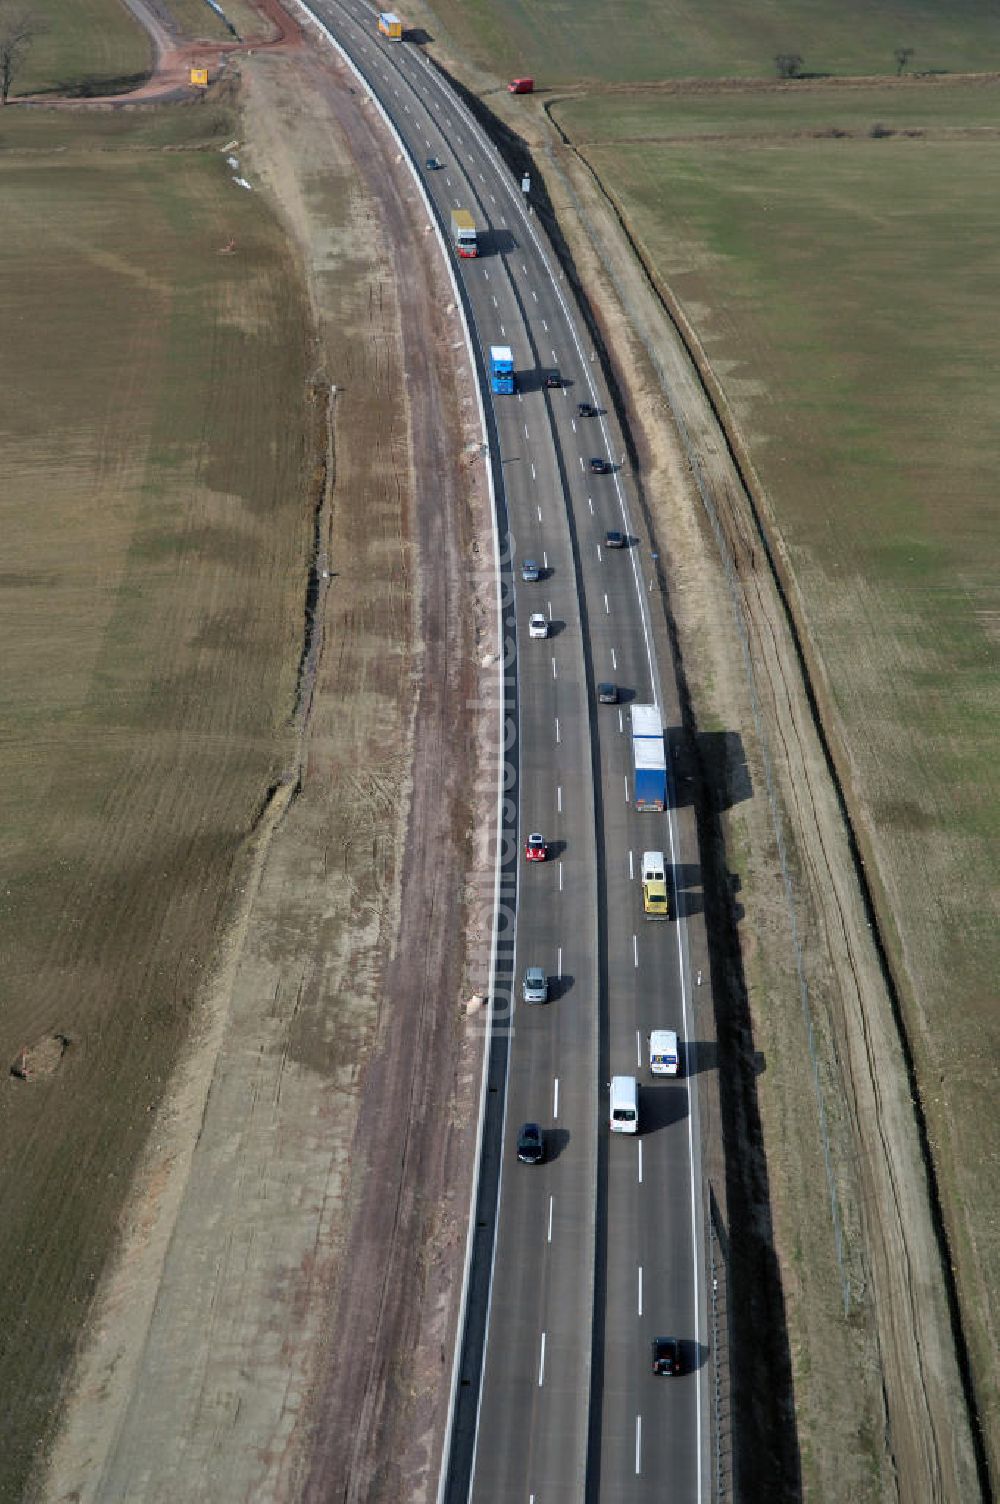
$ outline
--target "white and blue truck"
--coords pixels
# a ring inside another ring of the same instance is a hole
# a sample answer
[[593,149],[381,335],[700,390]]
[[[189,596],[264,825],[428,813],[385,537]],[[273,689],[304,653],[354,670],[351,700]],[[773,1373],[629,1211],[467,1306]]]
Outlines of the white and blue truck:
[[634,778],[634,801],[637,811],[662,812],[666,805],[666,762],[662,718],[658,706],[635,704],[631,708]]
[[490,378],[492,391],[497,394],[512,394],[515,390],[515,379],[513,353],[509,346],[490,346]]

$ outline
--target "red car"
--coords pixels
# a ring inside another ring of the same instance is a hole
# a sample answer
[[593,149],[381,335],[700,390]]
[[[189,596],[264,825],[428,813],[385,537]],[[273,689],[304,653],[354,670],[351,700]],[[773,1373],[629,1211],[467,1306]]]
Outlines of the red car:
[[542,834],[537,832],[529,834],[526,843],[525,850],[526,860],[531,861],[542,862],[547,859],[547,844]]

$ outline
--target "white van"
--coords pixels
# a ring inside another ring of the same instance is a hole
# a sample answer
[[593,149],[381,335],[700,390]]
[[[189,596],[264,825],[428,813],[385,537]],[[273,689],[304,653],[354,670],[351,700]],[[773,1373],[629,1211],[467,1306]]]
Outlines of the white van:
[[679,1072],[678,1036],[674,1030],[659,1029],[651,1032],[649,1036],[649,1069],[653,1075],[663,1075],[676,1076]]
[[635,1076],[613,1076],[610,1083],[610,1116],[609,1125],[612,1132],[636,1133],[638,1129],[638,1084]]

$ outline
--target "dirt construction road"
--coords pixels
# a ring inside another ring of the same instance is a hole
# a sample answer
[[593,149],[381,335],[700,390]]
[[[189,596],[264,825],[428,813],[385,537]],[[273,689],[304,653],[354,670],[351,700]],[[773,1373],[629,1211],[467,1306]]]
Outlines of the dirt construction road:
[[[462,587],[487,518],[480,474],[462,459],[476,413],[451,378],[464,359],[448,293],[412,187],[370,125],[346,75],[299,54],[246,60],[246,170],[271,187],[303,252],[319,329],[314,390],[318,435],[332,418],[317,534],[316,638],[302,687],[299,779],[278,790],[259,834],[254,869],[188,1058],[156,1123],[117,1262],[99,1295],[42,1491],[48,1500],[426,1498],[436,1478],[468,1201],[481,1045],[460,1014],[458,999],[485,979],[463,945],[466,894],[473,849],[475,743],[461,731],[466,704],[477,696],[491,628]],[[395,290],[416,276],[435,296],[400,304]],[[357,166],[379,194],[378,207],[358,185]],[[420,367],[423,379],[407,389],[403,371]]]

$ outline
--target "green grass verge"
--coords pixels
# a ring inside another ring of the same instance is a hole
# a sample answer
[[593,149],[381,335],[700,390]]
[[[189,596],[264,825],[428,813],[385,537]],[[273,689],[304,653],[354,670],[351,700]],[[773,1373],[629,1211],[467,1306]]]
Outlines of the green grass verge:
[[119,0],[33,0],[30,9],[43,25],[13,83],[12,98],[36,92],[97,94],[121,92],[135,86],[148,75],[152,65],[152,49],[146,34]]
[[1000,67],[1000,42],[993,13],[973,0],[958,0],[945,7],[928,0],[901,0],[895,4],[850,0],[835,6],[818,6],[814,0],[772,0],[769,4],[748,6],[741,0],[665,0],[655,8],[636,0],[577,0],[572,6],[552,0],[505,0],[501,7],[489,0],[435,0],[433,10],[464,53],[503,74],[533,73],[542,87],[586,79],[625,82],[684,77],[775,76],[774,58],[780,53],[798,53],[809,72],[858,75],[895,73],[895,49],[912,47],[911,67],[918,70],[975,71]]
[[760,136],[839,132],[865,136],[879,122],[900,133],[993,130],[1000,126],[1000,83],[935,80],[909,80],[899,87],[805,83],[759,88],[748,86],[729,90],[711,89],[662,94],[590,94],[583,98],[562,101],[552,107],[555,117],[577,144],[622,142],[647,143],[724,135],[724,147]]

